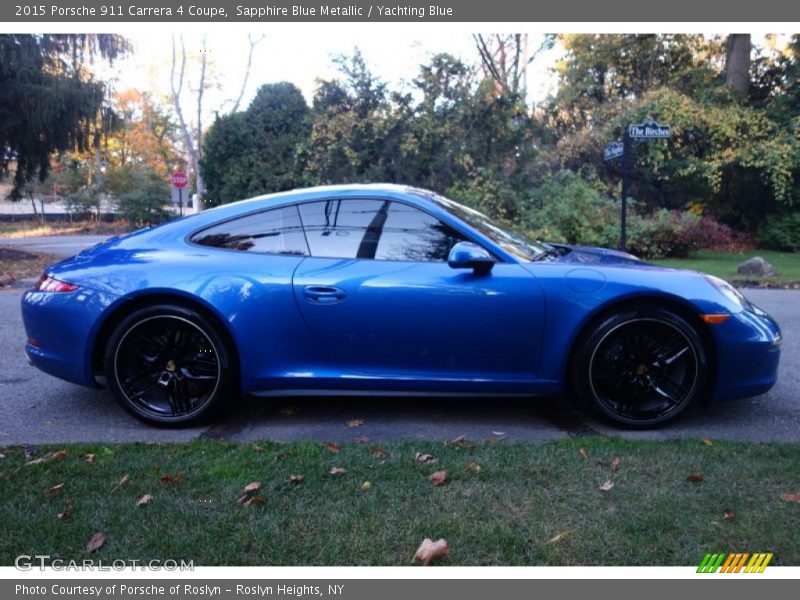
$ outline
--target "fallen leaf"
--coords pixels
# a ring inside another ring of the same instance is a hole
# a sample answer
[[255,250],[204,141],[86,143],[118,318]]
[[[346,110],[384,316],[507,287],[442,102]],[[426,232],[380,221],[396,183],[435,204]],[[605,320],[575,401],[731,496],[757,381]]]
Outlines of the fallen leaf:
[[153,498],[152,494],[146,493],[137,501],[136,506],[139,507],[144,506],[150,503]]
[[712,446],[713,444],[712,440],[708,438],[706,438],[702,440],[703,444],[704,444],[707,446]]
[[610,479],[609,479],[598,488],[602,491],[610,491],[614,486],[614,482]]
[[620,458],[615,456],[612,460],[611,463],[611,470],[612,472],[616,472],[618,470],[620,462]]
[[380,457],[381,458],[385,458],[386,456],[386,449],[378,445],[374,446],[369,449],[371,453],[376,455]]
[[253,451],[258,453],[263,452],[263,447],[256,443],[252,443],[251,448]]
[[54,460],[59,460],[68,457],[69,455],[68,451],[64,450],[61,450],[54,453],[51,458]]
[[692,473],[686,477],[686,480],[693,483],[698,483],[703,481],[704,479],[703,475],[699,473]]
[[560,542],[566,539],[571,536],[575,532],[571,528],[558,534],[547,541],[545,545],[555,544]]
[[104,545],[106,541],[105,535],[101,532],[98,532],[93,535],[91,539],[87,542],[86,547],[87,552],[94,552]]
[[466,439],[462,436],[459,436],[460,439],[454,440],[453,443],[457,446],[461,448],[469,448],[477,446],[477,442],[472,440]]
[[352,428],[359,427],[363,425],[365,420],[361,419],[355,419],[347,421],[347,427]]
[[465,469],[470,470],[480,474],[481,471],[481,467],[478,463],[474,462],[468,462]]
[[123,486],[127,483],[129,479],[129,475],[125,474],[117,483],[116,485],[112,487],[111,491],[112,493]]
[[800,503],[800,494],[784,493],[785,494],[780,494],[779,498],[784,501],[789,502],[793,502]]
[[586,450],[582,447],[579,449],[579,453],[586,461],[589,457],[589,456]]
[[415,554],[411,562],[418,561],[424,566],[428,566],[435,558],[446,556],[449,551],[447,541],[443,539],[440,539],[435,542],[428,538],[425,538],[420,545]]
[[47,459],[48,458],[42,457],[32,460],[31,460],[25,463],[25,466],[32,466],[44,463]]
[[335,443],[330,443],[326,444],[325,449],[333,453],[337,453],[341,450],[340,449],[337,443],[333,442]]
[[505,432],[497,431],[491,431],[492,434],[498,436],[502,436],[507,434]]
[[284,406],[279,408],[279,413],[283,415],[288,416],[294,415],[298,407],[294,406]]
[[166,474],[159,479],[164,483],[168,485],[173,484],[179,484],[183,483],[184,479],[184,471],[180,471],[174,475]]
[[723,518],[726,521],[734,521],[736,518],[736,516],[732,509],[725,509],[724,513]]
[[58,518],[61,520],[67,520],[71,517],[73,510],[73,503],[72,499],[67,499],[65,502],[65,506],[64,511],[58,514]]
[[357,443],[366,443],[370,441],[370,440],[369,436],[362,435],[355,438],[354,437],[354,441]]
[[433,455],[416,452],[415,457],[415,462],[422,464],[434,464],[438,461]]
[[259,495],[255,495],[248,498],[243,503],[244,506],[257,505],[262,505],[266,503],[263,497]]
[[0,460],[4,459],[6,455],[4,453],[0,453]]
[[371,489],[372,485],[370,481],[364,481],[361,486],[361,490],[364,492],[368,491]]
[[440,486],[444,484],[447,479],[447,471],[437,471],[432,474],[429,478],[431,482],[434,486]]
[[84,455],[84,459],[87,463],[92,464],[94,463],[96,459],[96,455],[91,453]]
[[60,483],[46,490],[43,494],[46,498],[51,498],[59,494],[63,490],[64,483]]
[[328,472],[332,475],[340,475],[345,473],[345,469],[341,467],[334,467]]
[[261,489],[262,486],[260,482],[255,481],[248,484],[244,487],[244,492],[247,493],[251,493]]
[[296,474],[291,474],[289,478],[289,482],[293,484],[297,484],[301,483],[304,479],[305,478],[303,474],[299,474],[295,473]]

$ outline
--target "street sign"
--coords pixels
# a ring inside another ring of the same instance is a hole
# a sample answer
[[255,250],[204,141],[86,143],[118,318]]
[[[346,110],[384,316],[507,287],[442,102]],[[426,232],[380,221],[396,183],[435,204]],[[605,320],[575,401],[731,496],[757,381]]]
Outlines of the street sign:
[[188,184],[188,178],[185,172],[179,170],[172,173],[172,185],[176,188],[180,189],[185,188]]
[[618,141],[614,141],[607,146],[604,150],[603,157],[605,161],[613,160],[622,156],[624,147],[622,143]]
[[628,128],[628,136],[632,139],[665,139],[671,137],[671,126],[659,123],[654,120],[650,120],[639,124],[630,124]]

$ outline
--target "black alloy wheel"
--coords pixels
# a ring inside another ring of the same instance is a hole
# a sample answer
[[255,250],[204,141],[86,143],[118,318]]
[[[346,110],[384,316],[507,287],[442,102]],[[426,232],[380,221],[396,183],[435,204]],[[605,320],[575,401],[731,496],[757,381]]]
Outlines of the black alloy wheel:
[[135,312],[121,322],[110,339],[105,357],[107,381],[117,400],[124,409],[143,421],[161,425],[184,425],[198,422],[217,412],[224,398],[230,396],[230,363],[229,354],[223,339],[209,321],[195,311],[181,307],[165,305],[148,307]]
[[574,364],[573,381],[580,397],[607,418],[620,425],[643,428],[663,424],[677,417],[706,392],[708,361],[703,342],[695,329],[681,315],[666,309],[643,307],[622,312],[608,318],[589,334]]

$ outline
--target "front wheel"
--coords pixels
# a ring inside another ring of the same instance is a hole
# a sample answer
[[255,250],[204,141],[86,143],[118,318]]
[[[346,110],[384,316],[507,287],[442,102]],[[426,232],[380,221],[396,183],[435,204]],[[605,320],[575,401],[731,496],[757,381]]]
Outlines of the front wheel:
[[704,345],[695,328],[680,315],[668,309],[641,307],[618,312],[599,323],[584,339],[573,363],[573,382],[580,399],[617,424],[629,427],[644,428],[663,424],[677,417],[706,392],[708,361]]
[[117,400],[124,409],[145,422],[162,425],[185,425],[198,422],[217,412],[232,391],[230,354],[222,337],[208,320],[198,313],[187,308],[168,305],[145,307],[123,319],[110,338],[105,355],[106,374],[108,383]]

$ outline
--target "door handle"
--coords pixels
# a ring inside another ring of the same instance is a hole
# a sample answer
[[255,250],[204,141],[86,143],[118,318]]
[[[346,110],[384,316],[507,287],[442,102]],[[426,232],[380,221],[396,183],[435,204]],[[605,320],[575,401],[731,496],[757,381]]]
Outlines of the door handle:
[[303,289],[303,294],[308,301],[317,304],[331,304],[336,303],[342,300],[346,297],[346,293],[342,290],[338,288],[325,286],[305,286]]

